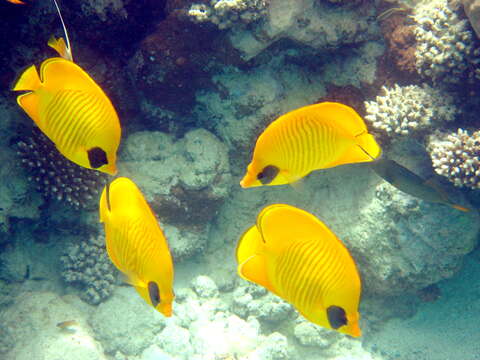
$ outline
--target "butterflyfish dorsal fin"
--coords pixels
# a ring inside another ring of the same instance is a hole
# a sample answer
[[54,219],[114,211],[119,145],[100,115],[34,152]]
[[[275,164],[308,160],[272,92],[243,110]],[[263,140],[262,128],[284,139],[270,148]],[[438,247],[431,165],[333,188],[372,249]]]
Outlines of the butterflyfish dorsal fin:
[[58,38],[58,39],[53,36],[49,39],[48,43],[48,47],[49,46],[55,50],[61,57],[67,60],[73,61],[71,56],[71,52],[68,48],[63,38]]
[[293,241],[311,239],[320,236],[322,231],[330,233],[332,232],[313,215],[303,210],[284,204],[274,204],[263,209],[258,216],[257,221],[257,225],[264,241],[266,250],[270,253],[279,255]]
[[73,57],[69,38],[65,23],[62,16],[59,5],[58,4],[56,0],[53,0],[55,6],[61,22],[63,28],[66,41],[66,42],[61,38],[57,41],[53,38],[54,40],[57,44],[57,46],[60,41],[64,44],[59,48],[63,51],[61,52],[55,47],[50,44],[51,38],[48,44],[50,46],[54,48],[60,55],[61,56],[66,59],[73,62]]

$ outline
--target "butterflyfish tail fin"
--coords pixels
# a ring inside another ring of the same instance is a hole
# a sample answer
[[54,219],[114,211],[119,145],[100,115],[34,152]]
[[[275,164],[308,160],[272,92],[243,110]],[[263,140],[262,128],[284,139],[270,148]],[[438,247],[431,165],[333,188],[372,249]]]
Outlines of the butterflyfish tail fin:
[[14,91],[27,91],[25,90],[33,91],[37,90],[42,84],[35,65],[32,65],[23,72],[15,83],[12,89]]
[[73,59],[70,42],[67,30],[61,13],[60,8],[56,0],[53,0],[54,3],[62,25],[65,36],[66,41],[66,45],[62,38],[60,38],[57,42],[56,40],[57,46],[60,41],[60,39],[63,43],[63,50],[61,53],[57,47],[52,46],[51,42],[51,38],[48,44],[52,47],[64,58],[68,60],[73,61]]
[[71,57],[71,53],[69,53],[67,46],[63,38],[58,38],[58,39],[53,36],[49,39],[48,43],[48,47],[49,46],[55,50],[61,57],[68,60],[72,60]]

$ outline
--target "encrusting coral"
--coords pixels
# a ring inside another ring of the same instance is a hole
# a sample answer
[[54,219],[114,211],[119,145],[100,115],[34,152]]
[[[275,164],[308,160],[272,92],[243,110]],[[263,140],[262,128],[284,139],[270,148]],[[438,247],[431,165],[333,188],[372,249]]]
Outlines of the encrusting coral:
[[98,171],[94,171],[80,167],[67,159],[59,153],[54,144],[42,133],[38,130],[34,129],[32,136],[22,138],[17,144],[17,152],[21,159],[21,163],[28,173],[28,179],[36,184],[36,188],[43,196],[47,200],[53,199],[60,201],[64,201],[75,208],[88,208],[95,205],[98,200],[99,193],[106,181],[106,176]]
[[105,247],[105,241],[103,236],[91,237],[86,241],[77,244],[73,244],[68,247],[64,256],[60,258],[63,267],[62,276],[67,283],[71,283],[78,286],[81,290],[80,297],[89,304],[96,305],[107,299],[113,291],[116,278],[116,271],[107,254]]
[[463,129],[458,129],[457,133],[442,133],[437,131],[428,138],[427,150],[429,151],[435,171],[439,174],[447,178],[457,187],[466,187],[476,189],[480,189],[480,131],[477,131],[470,135],[468,131]]
[[437,82],[441,81],[449,83],[456,83],[461,84],[465,81],[473,81],[479,72],[478,66],[480,62],[479,54],[480,48],[475,46],[475,37],[467,20],[461,18],[458,14],[460,2],[443,0],[433,0],[418,5],[415,9],[413,17],[417,24],[414,31],[417,42],[416,55],[416,64],[418,72],[423,76]]
[[426,84],[422,86],[412,85],[402,87],[397,84],[392,88],[383,87],[384,95],[376,97],[376,101],[365,101],[366,114],[365,119],[376,129],[390,136],[397,134],[400,135],[411,135],[416,132],[432,128],[442,122],[449,121],[453,121],[458,111],[451,96]]
[[265,16],[268,2],[268,0],[211,0],[210,5],[204,4],[193,4],[188,11],[188,15],[193,21],[200,22],[210,22],[214,24],[220,29],[227,29],[239,24],[247,24],[258,20]]

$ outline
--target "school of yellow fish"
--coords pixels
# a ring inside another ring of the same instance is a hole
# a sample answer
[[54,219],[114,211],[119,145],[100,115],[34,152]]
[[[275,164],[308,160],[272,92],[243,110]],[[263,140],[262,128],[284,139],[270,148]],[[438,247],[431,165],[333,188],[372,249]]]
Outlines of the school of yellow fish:
[[[323,327],[356,337],[361,336],[359,306],[361,291],[361,280],[354,260],[345,246],[325,224],[307,211],[285,204],[271,204],[260,211],[254,224],[239,238],[235,256],[238,266],[238,273],[243,279],[260,285],[291,304],[308,320]],[[242,188],[292,184],[313,171],[353,163],[368,162],[376,173],[401,190],[428,201],[443,203],[464,211],[468,210],[452,202],[428,183],[402,166],[381,156],[381,148],[367,129],[365,122],[352,108],[339,103],[325,102],[300,108],[281,116],[270,124],[257,139],[252,159],[240,184]],[[66,30],[57,2],[53,0],[63,25],[66,40],[53,38],[47,43],[61,56],[49,58],[41,63],[39,72],[34,64],[21,73],[12,90],[24,92],[16,98],[19,105],[46,136],[50,138],[63,156],[80,166],[112,175],[117,174],[116,155],[121,136],[121,126],[114,106],[100,87],[81,67],[74,63]],[[106,234],[106,250],[112,262],[125,276],[145,302],[167,317],[172,316],[174,268],[168,244],[155,215],[136,184],[126,177],[118,177],[104,187],[99,203],[99,216]],[[23,4],[21,0],[6,0],[12,3]]]

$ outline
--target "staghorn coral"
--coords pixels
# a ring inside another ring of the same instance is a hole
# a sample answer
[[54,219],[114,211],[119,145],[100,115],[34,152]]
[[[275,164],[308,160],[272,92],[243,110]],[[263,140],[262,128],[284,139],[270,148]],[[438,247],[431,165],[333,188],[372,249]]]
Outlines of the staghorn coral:
[[413,17],[418,24],[414,31],[417,42],[416,55],[416,66],[418,71],[423,77],[430,78],[435,82],[459,83],[470,82],[474,80],[478,70],[480,48],[475,46],[474,37],[468,20],[461,18],[458,13],[460,3],[446,0],[433,0],[418,5],[415,9]]
[[97,305],[108,298],[114,290],[114,286],[116,279],[116,271],[107,254],[105,248],[105,240],[103,236],[96,237],[91,237],[86,241],[79,244],[73,244],[68,247],[64,256],[60,258],[63,267],[62,276],[67,283],[71,283],[78,286],[81,290],[80,297],[89,304]]
[[397,135],[407,135],[428,129],[442,122],[449,121],[453,121],[458,111],[453,102],[453,98],[449,95],[431,87],[425,84],[423,86],[411,85],[402,87],[397,84],[392,88],[382,87],[384,95],[376,97],[376,101],[365,101],[367,115],[364,117],[373,127],[388,136]]
[[28,179],[34,182],[38,191],[41,193],[46,200],[55,199],[53,200],[64,201],[75,208],[89,208],[96,205],[98,199],[98,195],[106,180],[106,175],[99,172],[80,167],[67,159],[59,153],[54,144],[42,133],[38,129],[34,129],[32,136],[24,138],[17,142],[17,152],[21,159],[22,164],[29,174]]
[[480,131],[476,131],[471,136],[468,131],[463,129],[458,129],[457,133],[443,133],[438,131],[430,136],[428,140],[427,150],[429,151],[434,169],[438,174],[448,178],[456,187],[466,187],[476,189],[480,189]]
[[238,24],[247,24],[258,20],[264,17],[266,13],[268,2],[267,0],[211,0],[209,5],[205,4],[193,4],[188,11],[188,15],[194,22],[210,22],[214,24],[220,29],[225,29],[233,27]]

